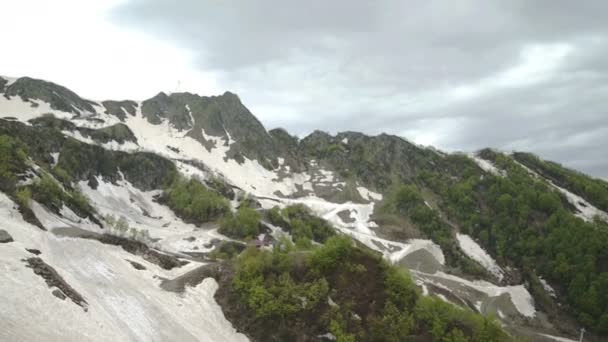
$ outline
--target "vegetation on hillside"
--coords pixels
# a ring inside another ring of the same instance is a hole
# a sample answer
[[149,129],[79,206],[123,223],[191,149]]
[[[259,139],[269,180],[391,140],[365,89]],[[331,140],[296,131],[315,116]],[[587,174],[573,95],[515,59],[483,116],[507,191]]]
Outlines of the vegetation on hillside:
[[530,153],[514,153],[513,157],[518,161],[531,169],[552,180],[558,185],[567,189],[587,199],[590,203],[603,210],[608,212],[608,183],[602,180],[592,178],[580,172],[566,168],[556,162],[544,161]]
[[222,220],[218,231],[223,234],[232,238],[249,240],[256,237],[260,234],[261,228],[260,222],[261,216],[259,212],[248,206],[244,205],[239,208],[235,214],[229,214]]
[[[249,248],[237,258],[235,275],[231,284],[237,297],[235,302],[245,303],[245,313],[234,319],[245,328],[247,333],[260,340],[288,340],[296,338],[311,338],[331,332],[338,341],[402,341],[419,337],[440,341],[506,341],[510,339],[494,320],[475,314],[468,309],[454,306],[434,297],[423,297],[417,291],[415,285],[406,271],[393,267],[373,252],[356,247],[350,237],[336,236],[328,239],[325,244],[308,251],[298,251],[285,239],[271,251]],[[256,325],[246,325],[254,320]],[[227,310],[229,316],[235,312]]]
[[568,304],[571,312],[582,324],[600,333],[608,334],[608,292],[601,290],[608,287],[608,230],[603,223],[586,223],[569,212],[567,200],[544,183],[531,177],[527,171],[507,156],[495,153],[489,154],[485,157],[492,158],[497,167],[507,171],[505,178],[485,174],[484,178],[473,174],[456,180],[445,173],[433,172],[421,173],[418,178],[419,182],[437,193],[442,200],[441,207],[450,219],[458,223],[462,231],[476,237],[490,254],[501,264],[512,262],[521,269],[532,283],[538,274],[557,288],[561,300]]
[[377,211],[378,214],[391,214],[409,218],[418,228],[424,235],[439,245],[445,254],[449,266],[454,267],[458,267],[466,273],[476,275],[486,275],[485,270],[478,264],[463,255],[460,251],[454,237],[454,232],[452,227],[442,220],[438,212],[434,210],[425,202],[419,189],[415,184],[399,184],[392,187]]
[[17,182],[17,175],[25,170],[27,166],[27,158],[26,147],[20,140],[7,135],[0,135],[0,190],[11,194],[15,189]]
[[38,170],[39,177],[36,178],[29,184],[18,185],[19,178],[28,168],[28,159],[27,148],[19,139],[5,135],[0,135],[0,190],[13,197],[22,209],[29,209],[32,198],[33,199],[45,205],[50,209],[58,212],[64,204],[82,216],[87,216],[94,212],[86,197],[81,193],[77,187],[71,187],[70,176],[60,169],[51,173],[65,177],[65,187],[60,184],[50,173],[43,169]]
[[312,213],[309,208],[302,204],[297,204],[288,206],[282,209],[275,207],[270,210],[267,215],[268,219],[273,225],[281,227],[290,233],[297,245],[305,246],[310,244],[311,240],[319,243],[323,243],[330,237],[335,235],[335,231],[330,223]]
[[177,176],[164,192],[163,197],[163,201],[179,216],[186,221],[199,224],[220,219],[229,212],[229,205],[226,199],[214,191],[209,189],[195,178],[187,179]]

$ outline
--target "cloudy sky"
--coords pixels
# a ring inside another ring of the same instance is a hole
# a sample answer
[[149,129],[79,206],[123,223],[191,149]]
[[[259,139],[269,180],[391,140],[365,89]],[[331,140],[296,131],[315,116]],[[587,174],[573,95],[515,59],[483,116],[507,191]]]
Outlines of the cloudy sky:
[[435,1],[431,0],[339,1],[204,0],[16,1],[0,0],[5,31],[0,59],[0,74],[11,76],[31,75],[63,84],[82,95],[93,99],[120,98],[144,99],[162,91],[183,90],[210,96],[228,90],[238,93],[244,103],[269,128],[280,126],[301,136],[317,128],[331,132],[353,130],[373,134],[384,132],[400,135],[414,141],[448,150],[474,150],[487,146],[508,150],[528,150],[600,177],[608,177],[608,1],[526,0],[496,1]]

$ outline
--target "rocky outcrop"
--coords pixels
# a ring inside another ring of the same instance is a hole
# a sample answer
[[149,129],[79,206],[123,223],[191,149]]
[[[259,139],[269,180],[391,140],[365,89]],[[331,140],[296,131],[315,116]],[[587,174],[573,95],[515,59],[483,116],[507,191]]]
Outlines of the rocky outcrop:
[[49,103],[50,107],[55,110],[73,113],[79,115],[85,112],[92,113],[96,113],[93,106],[94,102],[83,99],[69,89],[51,82],[25,77],[21,77],[9,86],[4,89],[4,96],[8,98],[15,96],[19,96],[23,101],[40,100]]
[[12,242],[14,241],[12,237],[7,231],[0,229],[0,243],[7,243]]
[[[61,277],[57,271],[51,266],[44,262],[41,258],[33,257],[25,260],[27,267],[32,268],[33,272],[44,279],[49,288],[55,288],[59,289],[60,293],[71,299],[74,303],[86,309],[88,305],[85,299]],[[62,297],[58,295],[59,293],[55,294],[56,289],[52,293],[60,299]]]
[[138,105],[136,102],[129,100],[123,101],[103,101],[102,104],[105,108],[105,113],[116,116],[120,120],[124,122],[127,117],[125,112],[132,116],[135,116]]
[[0,93],[3,93],[6,85],[8,82],[9,81],[1,77],[0,78]]
[[208,139],[209,136],[221,138],[226,146],[229,142],[233,142],[227,154],[227,158],[232,158],[241,163],[246,158],[256,160],[269,169],[277,166],[277,153],[271,137],[259,121],[241,102],[237,95],[227,92],[220,96],[205,97],[189,93],[174,93],[170,95],[160,93],[154,97],[142,102],[142,114],[151,124],[159,124],[164,120],[168,120],[170,124],[179,130],[187,130],[189,136],[200,142],[204,147],[209,149],[213,147],[213,142]]
[[79,127],[70,121],[56,118],[51,115],[46,115],[41,117],[36,118],[29,121],[33,126],[52,129],[60,131],[79,132],[82,136],[90,138],[97,143],[103,144],[108,142],[115,141],[121,144],[128,142],[137,143],[137,139],[134,134],[128,126],[121,123],[97,129],[93,129],[84,127]]

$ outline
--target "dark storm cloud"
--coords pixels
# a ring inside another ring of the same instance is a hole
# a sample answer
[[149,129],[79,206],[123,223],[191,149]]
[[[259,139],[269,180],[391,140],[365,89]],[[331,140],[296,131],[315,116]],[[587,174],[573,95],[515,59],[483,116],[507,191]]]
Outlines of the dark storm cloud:
[[400,1],[211,1],[132,0],[115,9],[111,18],[114,22],[141,30],[191,50],[200,69],[217,73],[222,86],[237,92],[254,113],[269,127],[282,126],[300,135],[318,128],[329,131],[357,130],[372,134],[383,132],[398,134],[423,142],[431,142],[442,148],[474,150],[485,146],[532,151],[599,176],[608,177],[608,163],[603,146],[608,146],[608,42],[608,1]]

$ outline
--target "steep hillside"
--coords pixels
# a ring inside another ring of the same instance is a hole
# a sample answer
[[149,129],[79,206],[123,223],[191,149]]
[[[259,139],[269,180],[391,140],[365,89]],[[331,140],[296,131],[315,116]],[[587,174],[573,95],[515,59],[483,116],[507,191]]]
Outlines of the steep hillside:
[[[0,79],[0,183],[3,225],[1,233],[0,260],[7,271],[0,293],[8,309],[1,312],[0,340],[69,339],[118,340],[390,340],[508,340],[519,337],[541,341],[577,336],[581,327],[588,329],[586,339],[599,341],[608,334],[608,298],[603,290],[608,284],[608,224],[606,183],[524,153],[505,154],[487,149],[474,154],[448,154],[389,135],[368,136],[350,131],[333,136],[318,130],[300,140],[282,129],[266,130],[234,93],[208,97],[187,93],[159,94],[145,101],[90,101],[59,85],[29,78]],[[74,332],[59,317],[84,323]]]

